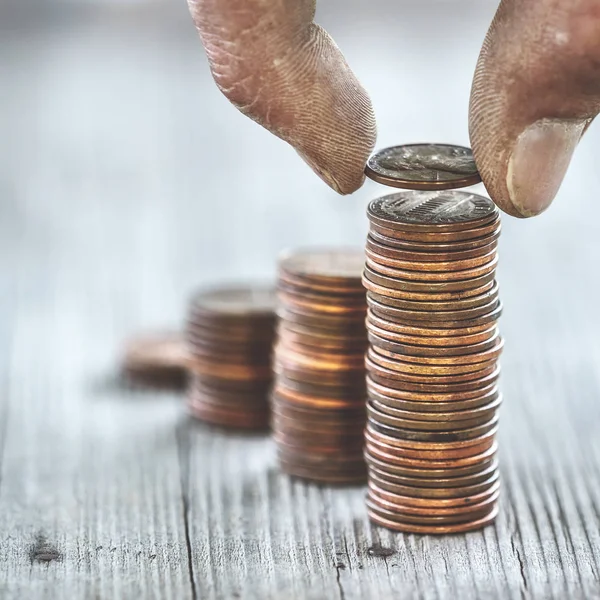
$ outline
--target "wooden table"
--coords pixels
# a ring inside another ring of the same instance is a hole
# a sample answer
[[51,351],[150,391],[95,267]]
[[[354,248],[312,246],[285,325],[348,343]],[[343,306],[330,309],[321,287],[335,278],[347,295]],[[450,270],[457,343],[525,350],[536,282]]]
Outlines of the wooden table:
[[[497,525],[469,535],[437,538],[394,534],[367,523],[362,489],[330,489],[293,481],[277,472],[270,439],[219,432],[187,421],[181,396],[124,389],[115,376],[122,340],[137,330],[179,326],[190,290],[212,282],[273,276],[275,255],[286,246],[363,244],[366,229],[365,204],[384,189],[371,183],[350,199],[329,192],[288,148],[236,113],[213,87],[184,3],[129,7],[38,4],[38,12],[4,2],[0,30],[0,597],[17,599],[208,598],[377,598],[600,598],[600,398],[598,288],[600,258],[598,136],[594,128],[583,143],[556,204],[545,216],[526,222],[505,218],[499,283],[505,305],[501,450],[504,490]],[[379,117],[380,144],[424,140],[467,143],[466,110],[470,77],[494,3],[479,0],[419,3],[402,8],[390,0],[322,2],[320,21],[329,27],[373,96]],[[395,550],[389,558],[369,555],[373,544]]]

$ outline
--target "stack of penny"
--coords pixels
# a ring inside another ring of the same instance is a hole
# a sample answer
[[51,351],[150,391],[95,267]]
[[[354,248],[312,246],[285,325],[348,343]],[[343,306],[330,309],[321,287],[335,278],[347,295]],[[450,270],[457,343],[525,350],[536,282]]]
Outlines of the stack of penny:
[[490,200],[476,194],[454,191],[403,191],[374,201],[367,207],[370,225],[363,282],[367,290],[369,348],[366,356],[368,397],[365,455],[369,470],[368,511],[373,522],[406,533],[453,533],[477,529],[495,520],[499,487],[496,438],[500,400],[497,384],[499,369],[497,362],[503,346],[497,324],[501,309],[495,277],[500,221],[498,210]]
[[163,332],[155,334],[138,335],[127,342],[123,354],[121,370],[125,379],[135,385],[176,390],[184,390],[187,380],[187,369],[188,355],[182,334],[178,332]]
[[276,325],[276,295],[274,290],[266,287],[226,287],[197,293],[190,302],[186,329],[186,340],[189,354],[188,367],[190,374],[188,397],[188,407],[191,414],[199,419],[220,426],[259,430],[268,428],[270,419],[269,399],[272,380],[271,357]]
[[364,262],[364,251],[347,250],[308,250],[285,254],[280,260],[278,286],[279,309],[278,340],[274,354],[275,384],[272,398],[273,428],[281,468],[290,475],[322,483],[342,484],[359,483],[366,480],[366,469],[363,454],[366,394],[364,359],[367,341],[364,323],[366,312],[365,292],[360,280]]

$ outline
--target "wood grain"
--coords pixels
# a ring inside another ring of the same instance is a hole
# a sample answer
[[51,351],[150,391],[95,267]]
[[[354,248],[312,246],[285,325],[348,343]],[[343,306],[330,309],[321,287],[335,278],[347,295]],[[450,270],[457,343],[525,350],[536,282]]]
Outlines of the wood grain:
[[[271,440],[219,431],[188,421],[179,396],[126,388],[115,376],[121,342],[136,330],[179,326],[187,296],[194,287],[217,281],[273,277],[275,256],[285,247],[315,244],[362,245],[366,229],[364,203],[384,190],[370,183],[351,199],[330,193],[287,148],[230,108],[213,86],[184,4],[119,8],[67,6],[33,13],[21,8],[0,13],[0,301],[0,593],[3,598],[236,598],[361,599],[600,598],[600,322],[597,309],[600,219],[597,133],[593,129],[583,142],[556,205],[542,217],[526,222],[504,219],[499,286],[505,304],[501,449],[504,490],[498,524],[481,532],[442,538],[398,535],[368,524],[361,489],[328,489],[293,481],[277,472]],[[333,33],[375,101],[381,131],[379,145],[414,140],[466,143],[466,110],[470,75],[494,4],[490,2],[422,3],[407,5],[396,19],[384,18],[396,5],[382,0],[354,2],[323,4],[319,18]],[[388,557],[370,555],[371,546],[392,550]]]

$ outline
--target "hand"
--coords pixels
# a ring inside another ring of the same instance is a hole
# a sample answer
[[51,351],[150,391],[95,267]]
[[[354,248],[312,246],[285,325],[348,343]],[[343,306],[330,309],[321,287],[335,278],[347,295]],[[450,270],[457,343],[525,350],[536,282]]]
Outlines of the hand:
[[[550,205],[558,190],[580,138],[600,109],[600,5],[597,0],[502,0],[483,47],[473,82],[469,115],[471,143],[484,183],[493,200],[505,211],[520,218],[538,215]],[[349,68],[334,42],[323,29],[313,23],[315,0],[189,0],[190,9],[205,48],[216,83],[229,100],[244,113],[292,145],[320,177],[341,194],[350,194],[362,185],[364,165],[374,146],[376,135],[375,119],[370,99]]]

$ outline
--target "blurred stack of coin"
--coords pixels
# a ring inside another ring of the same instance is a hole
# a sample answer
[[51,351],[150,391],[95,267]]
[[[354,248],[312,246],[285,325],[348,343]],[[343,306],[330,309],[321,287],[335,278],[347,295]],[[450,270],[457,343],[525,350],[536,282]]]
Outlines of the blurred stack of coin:
[[197,293],[190,302],[186,331],[189,360],[190,381],[188,395],[188,406],[191,414],[199,419],[222,426],[249,429],[268,429],[270,419],[269,398],[272,379],[271,356],[275,333],[276,315],[276,295],[274,290],[266,287],[226,287]]
[[495,520],[499,490],[496,435],[501,398],[497,386],[499,367],[497,363],[503,344],[496,322],[502,312],[495,277],[500,220],[498,210],[489,199],[460,191],[406,191],[373,201],[368,208],[370,225],[363,282],[367,290],[369,347],[366,358],[368,396],[365,458],[369,469],[368,511],[372,521],[392,529],[418,533],[451,533],[477,529]]
[[365,292],[360,280],[364,262],[364,252],[352,250],[308,250],[285,254],[280,260],[278,286],[279,308],[278,340],[274,354],[275,384],[272,399],[273,427],[281,469],[291,475],[319,482],[338,483],[358,483],[366,480],[366,469],[363,454],[366,394],[364,359],[367,341],[364,323],[366,312]]
[[183,390],[187,381],[187,365],[188,355],[183,336],[181,332],[162,332],[154,334],[139,335],[127,341],[123,355],[122,364],[122,373],[126,380],[136,385],[177,390]]

